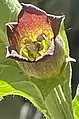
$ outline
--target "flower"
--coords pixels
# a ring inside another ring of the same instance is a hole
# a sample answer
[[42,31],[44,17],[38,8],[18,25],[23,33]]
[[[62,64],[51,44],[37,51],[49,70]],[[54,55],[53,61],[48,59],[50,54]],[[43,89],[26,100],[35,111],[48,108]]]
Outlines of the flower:
[[59,73],[65,58],[64,53],[64,43],[61,36],[59,31],[60,29],[61,24],[64,18],[64,16],[57,16],[48,14],[44,11],[35,6],[30,4],[26,4],[22,3],[22,9],[19,14],[18,17],[18,21],[16,22],[11,22],[6,24],[7,28],[7,34],[10,46],[7,47],[7,52],[6,56],[7,58],[11,58],[19,61],[20,64],[21,62],[21,66],[24,67],[24,71],[27,75],[31,76],[35,76],[42,77],[50,76],[56,73],[58,74]]

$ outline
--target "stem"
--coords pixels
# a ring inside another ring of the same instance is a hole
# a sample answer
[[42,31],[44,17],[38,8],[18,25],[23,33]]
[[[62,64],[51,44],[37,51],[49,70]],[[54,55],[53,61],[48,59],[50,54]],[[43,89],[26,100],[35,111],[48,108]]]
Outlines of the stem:
[[59,85],[55,90],[55,91],[59,97],[58,97],[60,102],[61,108],[65,116],[65,119],[73,119],[73,114],[72,114],[68,103],[63,92],[61,85]]
[[[71,104],[69,104],[70,99],[72,103],[71,97],[68,102],[68,99],[66,98],[67,94],[65,97],[65,94],[61,85],[59,84],[58,86],[51,90],[49,94],[46,98],[45,101],[45,105],[48,111],[49,117],[49,119],[74,119],[73,116],[73,114]],[[64,87],[64,84],[63,85]]]
[[49,117],[49,119],[64,119],[64,116],[62,112],[61,107],[60,100],[57,92],[56,89],[52,89],[50,93],[45,100],[45,105],[48,111]]

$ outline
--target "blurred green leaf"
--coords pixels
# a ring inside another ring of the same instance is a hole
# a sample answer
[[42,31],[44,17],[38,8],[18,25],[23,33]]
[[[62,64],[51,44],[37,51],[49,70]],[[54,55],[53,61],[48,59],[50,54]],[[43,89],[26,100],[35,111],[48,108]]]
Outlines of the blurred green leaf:
[[5,25],[6,23],[12,21],[16,20],[16,17],[19,12],[21,8],[21,7],[20,3],[16,0],[0,0],[0,42],[2,39],[3,42],[7,44],[7,39],[6,35],[5,31],[6,33]]
[[79,119],[79,86],[78,84],[76,95],[72,102],[73,107],[74,119]]
[[60,29],[60,34],[62,37],[63,43],[64,41],[65,46],[64,51],[65,49],[65,55],[68,56],[69,56],[69,49],[68,42],[65,30],[64,23],[62,21]]

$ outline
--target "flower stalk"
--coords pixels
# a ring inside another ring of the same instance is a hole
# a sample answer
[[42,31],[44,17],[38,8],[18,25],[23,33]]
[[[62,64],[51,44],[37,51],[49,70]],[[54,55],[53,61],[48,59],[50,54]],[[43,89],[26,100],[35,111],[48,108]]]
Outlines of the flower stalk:
[[[51,109],[48,110],[51,116],[50,115],[50,119],[74,119],[73,115],[72,110],[71,111],[68,103],[62,90],[61,85],[60,85],[58,86],[57,87],[53,89],[51,96],[52,97],[48,99],[51,99],[48,101],[51,101],[51,104],[47,103],[48,104],[47,107]],[[52,106],[52,110],[51,108]]]

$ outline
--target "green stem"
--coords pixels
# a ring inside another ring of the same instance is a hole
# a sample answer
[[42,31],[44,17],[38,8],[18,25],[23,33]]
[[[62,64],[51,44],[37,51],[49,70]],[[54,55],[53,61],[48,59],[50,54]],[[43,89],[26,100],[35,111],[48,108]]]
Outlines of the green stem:
[[62,112],[59,98],[57,91],[54,89],[53,88],[47,97],[46,97],[45,101],[45,105],[48,111],[49,117],[49,119],[64,119],[64,116]]
[[71,111],[68,103],[66,98],[65,97],[65,96],[62,89],[61,85],[60,85],[55,89],[58,94],[61,107],[62,110],[65,116],[65,119],[73,119],[73,115]]
[[[72,106],[72,102],[71,89],[71,84],[70,80],[68,80],[61,85],[61,86],[66,99],[68,104],[71,111],[71,113],[73,113]],[[70,79],[71,79],[71,78],[70,77]]]
[[58,85],[58,86],[51,90],[49,94],[46,98],[45,101],[45,105],[48,111],[49,116],[50,114],[49,119],[74,119],[73,116],[73,114],[71,104],[69,104],[69,101],[72,102],[71,97],[68,102],[68,100],[65,95],[63,89],[61,85]]

